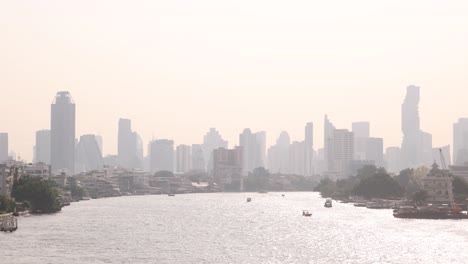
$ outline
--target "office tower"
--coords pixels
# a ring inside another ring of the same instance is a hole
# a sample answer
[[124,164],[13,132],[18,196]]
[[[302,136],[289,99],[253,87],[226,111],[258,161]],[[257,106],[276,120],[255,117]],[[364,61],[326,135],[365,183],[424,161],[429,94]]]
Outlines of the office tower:
[[271,146],[268,151],[268,168],[270,172],[275,173],[290,173],[289,147],[290,149],[290,138],[289,134],[285,131],[283,131],[277,140],[275,145]]
[[401,151],[402,151],[402,162],[404,167],[413,167],[419,165],[422,158],[421,139],[420,121],[419,112],[420,88],[412,85],[407,87],[407,92],[406,96],[402,105],[402,125],[403,139]]
[[310,122],[306,124],[305,131],[305,137],[304,141],[305,147],[304,145],[305,151],[305,157],[304,155],[305,161],[304,160],[305,165],[305,169],[304,170],[305,176],[311,176],[314,174],[313,165],[313,161],[314,157],[313,152],[314,154],[313,145],[313,124],[314,123]]
[[262,155],[265,151],[261,148],[265,148],[265,132],[252,133],[250,129],[246,128],[243,133],[239,135],[239,144],[243,150],[243,170],[244,168],[243,175],[245,176],[254,169],[260,167],[264,167],[265,165],[262,159]]
[[128,168],[137,168],[141,167],[141,162],[138,157],[137,149],[138,141],[138,135],[132,131],[131,124],[131,119],[125,119],[119,118],[118,142],[118,153],[119,163],[121,167]]
[[370,135],[370,123],[368,122],[353,122],[352,125],[352,131],[354,134],[354,159],[357,160],[367,160],[369,159],[366,154],[368,137],[369,139]]
[[159,140],[153,140],[150,144],[150,162],[151,172],[166,171],[174,172],[174,141],[165,139]]
[[191,147],[187,145],[180,145],[176,147],[176,172],[181,173],[185,173],[190,171],[191,169],[191,164],[192,160],[191,153]]
[[77,146],[77,150],[76,157],[77,155],[76,166],[76,173],[86,172],[94,170],[99,170],[103,168],[103,159],[102,154],[97,141],[95,135],[82,135]]
[[432,135],[429,133],[421,131],[421,158],[420,163],[424,165],[429,167],[433,165],[434,161],[433,155],[432,140]]
[[101,135],[95,135],[95,138],[96,140],[102,155],[103,155],[103,139]]
[[234,149],[230,149],[220,148],[213,150],[213,180],[222,190],[239,191],[243,191],[243,174],[242,176],[243,168],[243,152],[242,147],[237,147]]
[[290,145],[289,152],[289,173],[297,175],[305,175],[305,161],[306,147],[305,142],[299,142],[295,141]]
[[353,133],[345,129],[335,129],[333,132],[333,136],[329,138],[327,148],[328,146],[327,156],[328,154],[328,172],[334,176],[338,178],[342,178],[350,176],[354,150],[354,137]]
[[42,162],[40,163],[50,164],[51,154],[51,134],[50,130],[40,130],[36,132],[35,159],[36,162]]
[[369,138],[370,136],[370,123],[368,122],[353,122],[352,125],[352,132],[353,132],[355,137],[358,138]]
[[329,149],[330,149],[328,145],[333,136],[335,128],[335,127],[329,120],[327,115],[325,115],[324,122],[324,150],[325,162],[325,166],[326,170],[330,170],[330,164],[328,163],[329,159],[328,161],[329,154],[328,153]]
[[205,164],[203,150],[203,145],[199,144],[193,144],[191,149],[192,165],[192,170],[195,171],[205,171]]
[[374,163],[377,167],[384,167],[384,154],[383,139],[381,138],[367,138],[366,141],[366,160],[369,161],[373,161]]
[[454,164],[461,165],[468,162],[468,118],[460,118],[457,123],[454,123],[453,128],[453,160]]
[[203,144],[203,148],[205,165],[205,170],[208,171],[212,170],[212,160],[213,150],[219,148],[228,148],[228,142],[224,140],[217,130],[214,128],[210,128],[209,132],[204,136]]
[[136,140],[136,160],[135,158],[132,164],[131,164],[133,168],[143,169],[144,167],[143,163],[144,161],[144,150],[143,141],[141,137],[138,133],[134,132],[133,131],[134,137]]
[[75,104],[69,92],[67,91],[62,91],[58,92],[51,106],[51,164],[53,172],[60,170],[69,173],[74,173],[75,151]]
[[9,145],[8,138],[8,133],[0,133],[0,163],[5,161],[8,160],[9,148],[8,143]]
[[259,144],[260,151],[259,156],[259,160],[257,166],[258,167],[266,167],[266,133],[265,131],[261,131],[256,133],[255,134],[256,139],[258,146]]
[[401,162],[401,149],[398,147],[390,147],[386,149],[385,158],[387,171],[390,173],[398,174],[402,169]]

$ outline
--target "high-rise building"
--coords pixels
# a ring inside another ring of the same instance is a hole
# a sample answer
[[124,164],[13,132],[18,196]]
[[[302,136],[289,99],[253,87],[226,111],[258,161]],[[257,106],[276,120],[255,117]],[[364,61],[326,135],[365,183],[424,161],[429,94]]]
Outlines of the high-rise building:
[[181,173],[185,173],[190,171],[191,169],[191,164],[192,160],[191,153],[191,147],[187,145],[178,145],[176,148],[176,172]]
[[75,104],[69,92],[67,91],[58,92],[51,106],[51,162],[52,170],[55,171],[61,170],[70,173],[74,173],[75,151]]
[[370,136],[370,123],[368,122],[353,122],[352,125],[352,132],[353,132],[355,137],[358,138],[369,138]]
[[228,142],[224,140],[223,139],[219,132],[214,128],[210,128],[209,132],[204,136],[203,144],[203,148],[205,165],[205,170],[208,171],[212,170],[212,163],[213,151],[214,149],[223,148],[227,149],[228,147]]
[[384,167],[384,152],[383,139],[381,138],[367,138],[366,143],[366,160],[369,161],[373,161],[376,166],[379,167]]
[[153,140],[150,144],[150,162],[151,172],[165,171],[169,171],[174,172],[174,141],[165,139],[161,139],[159,140]]
[[420,88],[412,85],[407,87],[407,93],[404,101],[402,105],[402,125],[403,139],[401,151],[402,157],[403,167],[412,167],[417,166],[421,163],[422,157],[422,144],[419,111]]
[[277,138],[276,144],[270,147],[268,151],[268,168],[270,172],[275,173],[289,173],[290,171],[289,148],[290,150],[290,136],[286,131],[282,131],[278,139]]
[[390,147],[386,149],[385,158],[387,172],[397,174],[402,170],[401,161],[401,149],[398,147]]
[[35,157],[35,162],[41,162],[46,164],[50,164],[51,156],[51,134],[50,130],[40,130],[36,132]]
[[119,162],[120,166],[127,168],[141,168],[141,161],[138,156],[137,150],[138,140],[138,135],[132,131],[131,124],[131,119],[125,119],[119,118],[118,143],[118,152]]
[[246,128],[243,133],[239,135],[239,144],[243,150],[243,175],[247,175],[248,173],[253,171],[253,169],[260,167],[264,167],[265,165],[261,154],[265,152],[262,148],[266,147],[265,144],[265,132],[252,133],[250,129]]
[[8,137],[8,133],[0,133],[0,163],[5,161],[8,160],[9,152],[9,146]]
[[460,118],[457,123],[454,123],[453,128],[453,163],[458,165],[462,165],[468,162],[468,118]]
[[95,138],[96,140],[102,155],[103,155],[103,139],[101,135],[95,135]]
[[243,177],[242,173],[243,171],[243,152],[242,147],[237,147],[234,149],[230,149],[220,148],[213,150],[213,179],[216,184],[221,187],[222,190],[239,191],[243,191]]
[[76,161],[76,173],[86,172],[94,170],[99,170],[103,168],[103,159],[102,154],[97,141],[95,135],[82,135],[77,146]]
[[369,159],[366,155],[368,139],[370,136],[370,123],[368,122],[353,122],[352,125],[352,131],[354,134],[354,159],[357,160],[367,160]]
[[311,176],[314,174],[313,163],[314,156],[313,141],[313,124],[314,123],[310,122],[306,124],[305,131],[304,147],[305,149],[305,162],[304,160],[305,166],[305,176]]
[[203,145],[199,144],[193,144],[191,149],[192,165],[192,170],[200,172],[201,171],[205,171],[205,164],[203,150]]
[[353,133],[345,129],[335,129],[333,132],[333,136],[329,138],[327,146],[328,148],[327,154],[328,156],[328,173],[333,176],[337,178],[342,178],[350,176],[352,169],[352,165],[354,149],[354,137]]
[[420,164],[424,165],[429,167],[433,165],[434,161],[433,154],[432,139],[432,135],[429,133],[421,131],[421,157]]
[[327,162],[329,161],[328,159],[329,155],[328,152],[330,148],[328,145],[331,140],[332,140],[334,133],[335,127],[329,120],[327,115],[325,115],[324,122],[324,150],[325,162],[325,166],[326,170],[330,170],[330,164]]
[[289,173],[297,175],[305,175],[305,162],[306,146],[305,142],[299,142],[295,141],[290,145],[289,152]]

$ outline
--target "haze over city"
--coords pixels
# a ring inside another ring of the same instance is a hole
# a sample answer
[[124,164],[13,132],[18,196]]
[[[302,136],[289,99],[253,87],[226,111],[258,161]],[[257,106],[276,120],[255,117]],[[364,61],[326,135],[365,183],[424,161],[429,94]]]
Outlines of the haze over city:
[[273,145],[282,130],[288,131],[292,140],[302,140],[304,123],[314,121],[314,148],[323,147],[323,116],[327,113],[336,127],[350,129],[353,121],[367,121],[371,122],[371,136],[384,138],[385,147],[402,145],[401,108],[408,84],[421,86],[420,116],[422,130],[432,133],[434,146],[452,145],[452,125],[458,118],[468,116],[466,104],[468,78],[466,62],[468,58],[468,2],[451,0],[451,6],[439,1],[358,1],[321,2],[301,1],[286,2],[276,1],[141,1],[134,3],[127,1],[59,1],[0,1],[0,73],[0,88],[3,94],[0,98],[0,132],[8,132],[10,149],[25,160],[31,160],[36,130],[50,129],[50,105],[57,91],[69,90],[76,103],[76,135],[99,133],[103,138],[103,154],[116,154],[118,118],[132,119],[132,128],[142,136],[145,146],[153,138],[169,138],[180,144],[201,143],[203,136],[210,127],[216,127],[232,147],[238,144],[238,135],[246,128],[267,132],[267,146]]

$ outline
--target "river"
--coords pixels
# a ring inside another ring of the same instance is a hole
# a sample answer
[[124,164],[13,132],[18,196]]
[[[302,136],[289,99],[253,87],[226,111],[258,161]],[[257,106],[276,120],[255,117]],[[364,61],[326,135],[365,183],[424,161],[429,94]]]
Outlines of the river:
[[[324,200],[316,193],[285,193],[285,198],[279,193],[216,193],[177,195],[173,197],[163,196],[131,196],[85,201],[74,203],[57,214],[50,215],[19,217],[19,230],[13,233],[0,233],[0,264],[34,263],[468,263],[468,220],[413,220],[393,218],[391,210],[372,210],[334,202],[332,209],[323,208]],[[314,215],[309,218],[302,216],[302,209],[309,209]],[[246,203],[247,196],[252,198],[252,203]]]

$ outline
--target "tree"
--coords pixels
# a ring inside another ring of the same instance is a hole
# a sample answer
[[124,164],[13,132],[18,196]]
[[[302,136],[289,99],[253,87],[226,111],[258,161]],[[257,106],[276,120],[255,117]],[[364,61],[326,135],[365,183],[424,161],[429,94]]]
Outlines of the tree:
[[53,213],[62,210],[58,201],[58,191],[55,182],[48,180],[39,179],[35,178],[23,177],[19,180],[15,180],[15,186],[14,199],[20,202],[28,201],[31,206],[32,212],[37,213]]
[[363,196],[367,198],[385,198],[398,197],[402,195],[403,191],[396,181],[386,173],[379,172],[374,175],[365,179],[361,179],[359,183],[353,188],[352,192],[353,194]]
[[12,199],[5,196],[0,196],[0,212],[13,212],[15,207],[15,201]]
[[411,199],[413,203],[417,205],[421,205],[424,204],[428,195],[426,191],[424,190],[420,190],[413,193]]

